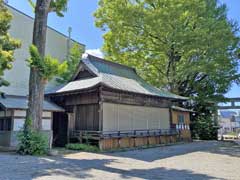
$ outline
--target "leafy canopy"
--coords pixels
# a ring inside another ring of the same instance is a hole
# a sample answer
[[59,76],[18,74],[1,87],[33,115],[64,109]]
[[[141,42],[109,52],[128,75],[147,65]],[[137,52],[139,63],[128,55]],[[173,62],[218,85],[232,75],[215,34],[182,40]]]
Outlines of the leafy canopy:
[[[237,23],[227,19],[227,9],[225,4],[218,4],[218,0],[99,0],[99,9],[95,12],[96,22],[96,26],[105,30],[103,50],[108,59],[131,66],[136,68],[139,74],[150,83],[158,87],[164,87],[172,92],[185,96],[191,97],[194,101],[191,108],[196,112],[192,119],[193,122],[192,131],[195,137],[199,137],[203,139],[211,139],[215,137],[217,129],[215,124],[212,120],[212,115],[216,110],[215,106],[216,102],[224,100],[223,96],[229,89],[233,82],[239,83],[240,77],[238,73],[238,69],[240,49],[239,29]],[[206,135],[204,135],[204,129],[208,129]]]
[[72,77],[74,72],[75,72],[78,65],[82,57],[82,55],[84,52],[84,48],[78,44],[76,43],[75,43],[70,50],[68,59],[65,60],[67,64],[68,69],[57,78],[57,82],[61,83],[65,83],[69,81]]
[[42,80],[50,80],[55,76],[59,75],[63,73],[67,70],[67,63],[65,60],[63,63],[59,63],[58,59],[53,58],[49,55],[43,58],[40,55],[36,47],[37,46],[31,45],[29,49],[30,55],[30,57],[27,61],[30,67],[35,68],[37,69]]
[[190,96],[196,99],[218,101],[229,89],[233,81],[239,83],[239,75],[237,72],[240,42],[237,34],[239,30],[236,23],[227,19],[227,9],[224,4],[220,5],[216,0],[157,0],[99,0],[99,9],[95,12],[96,22],[96,26],[106,31],[104,35],[104,44],[103,49],[108,59],[131,66],[136,68],[143,78],[152,84],[158,87],[164,87],[173,92],[186,96]]
[[10,21],[12,20],[12,16],[8,10],[4,5],[4,4],[3,0],[0,0],[0,87],[3,86],[9,85],[9,83],[5,80],[3,78],[5,69],[6,70],[8,70],[12,68],[12,63],[14,60],[14,51],[15,49],[20,47],[21,44],[19,40],[13,39],[8,33],[8,31],[10,27]]

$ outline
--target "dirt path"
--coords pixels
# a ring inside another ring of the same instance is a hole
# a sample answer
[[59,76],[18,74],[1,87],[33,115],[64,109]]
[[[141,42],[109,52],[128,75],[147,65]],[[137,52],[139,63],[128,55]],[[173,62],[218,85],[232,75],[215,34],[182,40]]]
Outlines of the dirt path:
[[106,180],[119,179],[150,179],[148,180],[157,179],[185,179],[189,180],[192,179],[196,180],[201,179],[228,179],[240,180],[240,147],[229,143],[216,142],[212,141],[210,142],[196,142],[188,144],[162,147],[124,152],[99,154],[82,152],[68,155],[63,157],[46,158],[40,157],[21,156],[5,154],[0,154],[0,180],[28,180],[32,179],[37,180],[51,180],[56,179],[60,180],[85,179]]

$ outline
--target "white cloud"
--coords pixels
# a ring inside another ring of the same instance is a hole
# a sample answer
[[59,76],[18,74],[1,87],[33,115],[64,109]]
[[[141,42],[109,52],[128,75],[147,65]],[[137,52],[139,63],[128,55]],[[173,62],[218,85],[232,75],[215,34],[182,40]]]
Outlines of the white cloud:
[[85,55],[88,54],[98,57],[103,58],[104,57],[103,54],[100,49],[87,49],[84,54],[83,56],[87,56]]

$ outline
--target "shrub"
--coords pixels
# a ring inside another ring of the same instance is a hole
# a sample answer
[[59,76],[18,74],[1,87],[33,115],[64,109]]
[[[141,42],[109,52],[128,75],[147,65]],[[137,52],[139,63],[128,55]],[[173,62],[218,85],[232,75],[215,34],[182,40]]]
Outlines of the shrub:
[[17,153],[24,155],[44,155],[47,153],[48,149],[48,140],[47,136],[40,132],[36,131],[31,128],[31,120],[29,119],[28,118],[25,122],[24,126],[23,131],[20,131],[18,135],[18,141],[19,141]]
[[192,135],[194,139],[209,140],[217,140],[218,128],[217,123],[210,117],[199,116],[192,122],[191,127]]
[[71,144],[72,143],[66,145],[67,150],[68,149],[73,150],[80,150],[90,152],[98,152],[99,150],[100,149],[96,146],[89,145],[85,144],[79,144],[75,143],[74,145],[73,143]]

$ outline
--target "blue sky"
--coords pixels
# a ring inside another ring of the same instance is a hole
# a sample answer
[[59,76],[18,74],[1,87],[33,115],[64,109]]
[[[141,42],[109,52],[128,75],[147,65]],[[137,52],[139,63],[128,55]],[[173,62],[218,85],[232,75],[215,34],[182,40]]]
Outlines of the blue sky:
[[[98,4],[98,0],[70,0],[68,4],[68,10],[63,18],[60,18],[53,14],[50,14],[48,24],[52,27],[61,32],[67,35],[67,30],[70,25],[73,31],[72,32],[72,38],[86,45],[86,49],[90,52],[98,54],[103,42],[102,36],[103,32],[95,27],[93,13],[97,8]],[[228,18],[238,21],[240,25],[240,10],[239,12],[240,4],[240,0],[220,0],[221,3],[226,3],[228,7]],[[32,10],[27,1],[28,0],[8,0],[8,3],[23,12],[31,16],[33,16]],[[225,96],[232,97],[240,97],[240,87],[233,85],[231,91]]]

